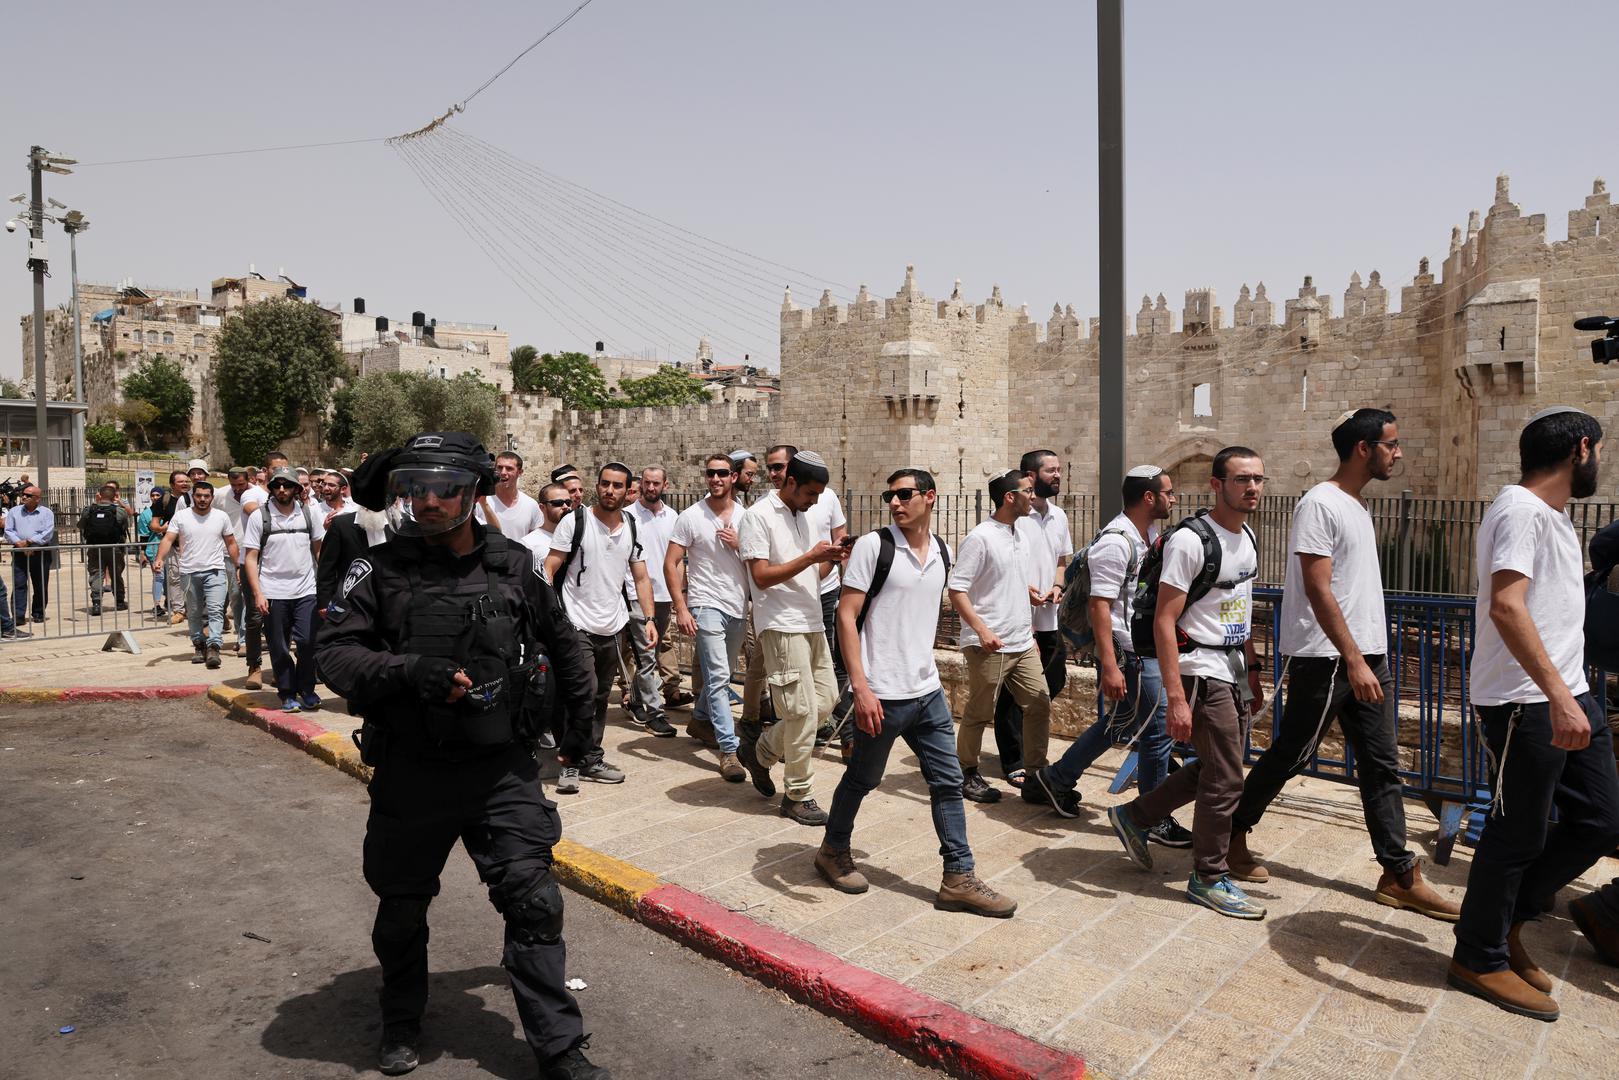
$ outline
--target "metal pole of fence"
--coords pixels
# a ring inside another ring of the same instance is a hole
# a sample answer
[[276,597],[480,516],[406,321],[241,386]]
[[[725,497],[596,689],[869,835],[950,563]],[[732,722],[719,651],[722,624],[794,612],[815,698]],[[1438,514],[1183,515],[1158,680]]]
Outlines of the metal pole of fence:
[[1401,493],[1397,547],[1399,552],[1400,566],[1399,587],[1402,592],[1411,592],[1411,559],[1412,555],[1411,534],[1411,504],[1413,493],[1411,489],[1404,489]]

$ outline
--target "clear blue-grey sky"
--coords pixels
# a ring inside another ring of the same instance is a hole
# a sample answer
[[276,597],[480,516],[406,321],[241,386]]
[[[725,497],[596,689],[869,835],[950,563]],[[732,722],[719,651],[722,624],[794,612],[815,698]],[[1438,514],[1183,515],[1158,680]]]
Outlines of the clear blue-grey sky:
[[[975,300],[994,284],[1043,319],[1056,301],[1096,313],[1094,5],[1084,3],[830,0],[820,3],[597,1],[475,100],[453,126],[528,162],[723,244],[884,296],[896,290],[910,261],[930,295],[947,296],[956,277]],[[1451,227],[1491,202],[1495,173],[1506,170],[1525,213],[1546,212],[1552,240],[1599,173],[1615,174],[1615,70],[1599,30],[1612,24],[1610,3],[1380,2],[1326,6],[1270,1],[1231,5],[1155,0],[1127,11],[1128,283],[1131,297],[1163,291],[1178,312],[1185,288],[1214,286],[1228,310],[1240,284],[1263,279],[1278,302],[1309,272],[1324,291],[1341,292],[1351,271],[1379,269],[1395,295],[1423,254],[1443,258]],[[772,363],[779,287],[768,270],[770,298],[738,293],[734,313],[667,315],[686,295],[711,303],[728,288],[690,248],[660,248],[691,277],[663,273],[641,293],[631,263],[606,263],[562,203],[541,204],[538,185],[506,170],[511,204],[468,202],[473,219],[503,233],[537,272],[561,276],[587,261],[572,285],[597,305],[568,318],[481,252],[390,148],[375,143],[281,153],[79,168],[72,177],[47,177],[47,194],[87,213],[93,227],[81,240],[81,278],[204,288],[213,276],[283,268],[322,300],[368,298],[373,310],[499,324],[543,349],[588,347],[582,333],[607,332],[619,347],[690,358],[698,329],[760,345]],[[88,162],[392,135],[421,125],[470,92],[577,2],[425,3],[132,4],[91,1],[13,12],[0,82],[0,142],[10,193],[26,190],[25,151],[34,142]],[[20,236],[0,237],[0,312],[20,316],[32,302]],[[51,305],[69,295],[66,239],[52,229]],[[0,376],[19,373],[20,333],[0,332]],[[554,226],[569,246],[544,252],[539,231]]]

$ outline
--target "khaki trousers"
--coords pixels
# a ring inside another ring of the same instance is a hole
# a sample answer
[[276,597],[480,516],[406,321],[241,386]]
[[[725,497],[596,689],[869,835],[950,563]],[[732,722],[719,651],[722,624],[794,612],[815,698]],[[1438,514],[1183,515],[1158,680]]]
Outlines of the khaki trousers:
[[1030,771],[1048,764],[1050,697],[1038,650],[1032,647],[1016,654],[1001,652],[989,653],[977,645],[963,648],[968,677],[968,699],[957,737],[957,753],[964,769],[978,768],[984,729],[993,721],[998,691],[1005,689],[1022,710],[1023,766]]
[[824,632],[796,633],[766,630],[759,633],[765,679],[778,722],[765,730],[756,743],[755,753],[766,769],[779,760],[785,765],[785,797],[796,802],[811,798],[814,740],[817,728],[828,720],[838,695],[834,671]]

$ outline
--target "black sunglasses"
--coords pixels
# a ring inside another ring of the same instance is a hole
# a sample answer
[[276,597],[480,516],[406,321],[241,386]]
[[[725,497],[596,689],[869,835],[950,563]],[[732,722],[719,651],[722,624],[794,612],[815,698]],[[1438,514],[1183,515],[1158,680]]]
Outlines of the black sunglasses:
[[273,481],[268,487],[272,491],[279,489],[297,490],[300,487],[296,483],[284,480]]
[[704,471],[707,478],[724,477],[733,475],[733,470],[727,469],[708,469]]
[[898,499],[902,503],[907,503],[915,497],[924,494],[916,488],[904,488],[902,489],[888,490],[881,493],[881,500],[886,504]]
[[787,467],[787,463],[774,463],[766,465],[769,472],[784,471]]
[[571,500],[566,498],[561,499],[546,500],[544,504],[554,508],[563,508],[571,505]]

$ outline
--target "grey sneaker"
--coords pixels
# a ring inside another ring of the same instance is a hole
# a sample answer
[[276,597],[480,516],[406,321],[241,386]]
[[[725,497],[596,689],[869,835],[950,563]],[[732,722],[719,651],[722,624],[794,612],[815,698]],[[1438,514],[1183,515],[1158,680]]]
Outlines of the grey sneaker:
[[625,774],[615,766],[604,761],[601,761],[588,765],[579,770],[579,775],[582,779],[596,783],[609,784],[618,784],[624,782]]
[[580,770],[576,767],[563,765],[555,785],[555,793],[560,794],[577,794],[580,790]]
[[795,801],[783,795],[780,811],[781,815],[805,826],[824,826],[828,819],[827,813],[811,798],[800,801]]
[[1117,836],[1132,861],[1141,868],[1150,870],[1153,864],[1146,830],[1134,822],[1129,813],[1127,805],[1110,806],[1107,812],[1109,820]]
[[415,1069],[419,1063],[420,1025],[412,1023],[400,1023],[386,1026],[379,1048],[378,1068],[383,1074],[391,1076],[402,1075]]
[[1194,871],[1189,878],[1186,894],[1188,898],[1226,916],[1248,920],[1259,920],[1265,917],[1266,909],[1256,903],[1226,874],[1212,880],[1204,880]]

